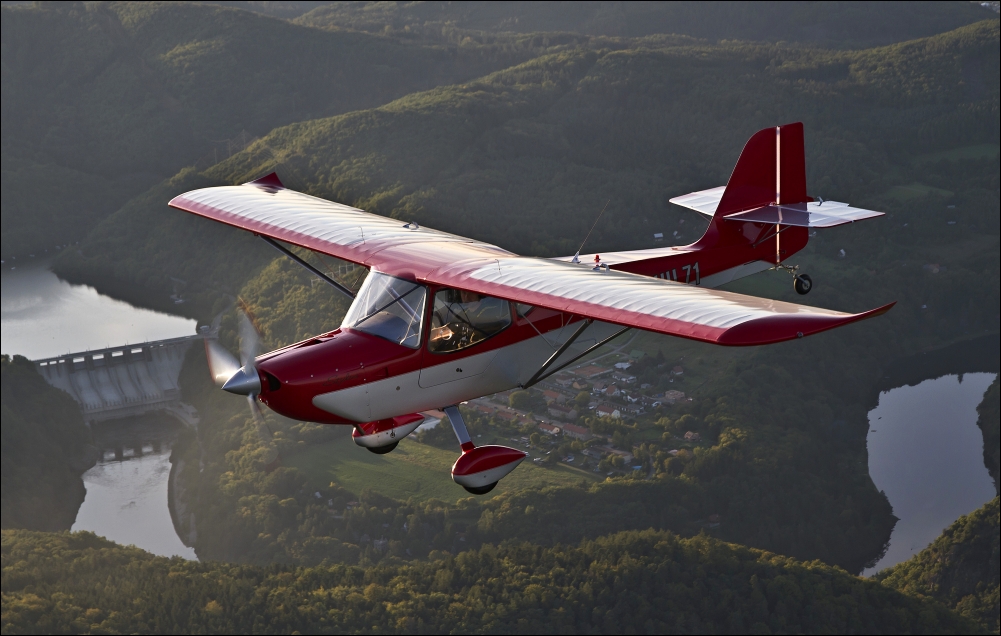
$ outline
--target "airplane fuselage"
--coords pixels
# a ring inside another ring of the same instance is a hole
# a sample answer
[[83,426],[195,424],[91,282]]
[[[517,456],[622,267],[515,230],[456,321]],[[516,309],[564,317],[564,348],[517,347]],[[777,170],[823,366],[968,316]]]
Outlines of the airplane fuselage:
[[[432,409],[523,386],[581,324],[581,317],[537,306],[526,313],[510,303],[511,323],[498,333],[470,347],[447,353],[431,352],[429,345],[432,306],[424,307],[420,347],[408,347],[360,330],[344,327],[283,348],[257,358],[262,380],[261,401],[277,412],[294,419],[321,423],[354,425]],[[712,224],[704,236],[692,245],[644,251],[650,257],[637,261],[629,251],[602,255],[600,262],[616,269],[690,285],[713,287],[771,268],[776,258],[783,259],[803,248],[808,240],[805,228],[788,228],[776,237],[776,228],[763,223]],[[555,362],[556,366],[620,329],[613,323],[594,321]],[[432,298],[439,290],[429,285],[427,295]]]

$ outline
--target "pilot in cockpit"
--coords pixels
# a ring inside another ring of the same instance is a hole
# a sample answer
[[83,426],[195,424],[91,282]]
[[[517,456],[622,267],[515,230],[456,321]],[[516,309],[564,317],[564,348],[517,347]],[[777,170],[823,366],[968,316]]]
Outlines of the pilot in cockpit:
[[509,303],[501,299],[463,290],[447,289],[436,292],[431,322],[429,349],[433,352],[443,353],[461,349],[475,344],[501,331],[511,323]]

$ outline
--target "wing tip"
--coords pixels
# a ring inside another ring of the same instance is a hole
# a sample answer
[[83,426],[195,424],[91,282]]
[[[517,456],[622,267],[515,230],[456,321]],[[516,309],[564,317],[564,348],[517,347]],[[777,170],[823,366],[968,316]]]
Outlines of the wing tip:
[[248,182],[242,185],[255,185],[278,188],[286,188],[274,170],[268,174]]
[[798,339],[887,313],[897,302],[893,301],[885,305],[857,314],[845,314],[838,316],[798,316],[794,314],[767,317],[749,321],[726,330],[715,339],[716,344],[728,346],[754,346],[770,344]]

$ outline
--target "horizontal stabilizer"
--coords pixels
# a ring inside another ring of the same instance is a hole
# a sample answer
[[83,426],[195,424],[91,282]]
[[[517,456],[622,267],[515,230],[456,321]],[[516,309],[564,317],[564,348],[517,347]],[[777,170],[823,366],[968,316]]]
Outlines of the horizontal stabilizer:
[[725,215],[724,219],[734,221],[746,221],[800,227],[831,227],[884,215],[885,213],[852,207],[846,203],[826,201],[821,203],[810,202],[787,205],[770,205],[748,211]]
[[721,186],[711,189],[695,192],[672,198],[668,201],[677,205],[691,209],[709,217],[713,217],[725,190],[727,186]]
[[[834,201],[824,201],[781,205],[769,205],[726,215],[725,220],[755,222],[804,227],[830,227],[884,215],[885,213],[853,207],[848,204]],[[695,192],[670,199],[670,202],[696,211],[713,218],[726,187],[721,187]]]

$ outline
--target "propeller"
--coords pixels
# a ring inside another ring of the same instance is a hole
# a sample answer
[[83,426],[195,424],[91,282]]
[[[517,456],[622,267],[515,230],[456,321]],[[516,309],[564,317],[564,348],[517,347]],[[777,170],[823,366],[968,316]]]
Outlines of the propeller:
[[205,340],[205,347],[210,373],[216,385],[228,392],[246,396],[259,438],[268,450],[264,463],[271,464],[277,460],[279,454],[273,439],[273,434],[267,424],[257,398],[261,390],[261,381],[256,366],[256,358],[259,353],[260,333],[253,323],[249,310],[241,302],[240,327],[240,362],[216,340]]

